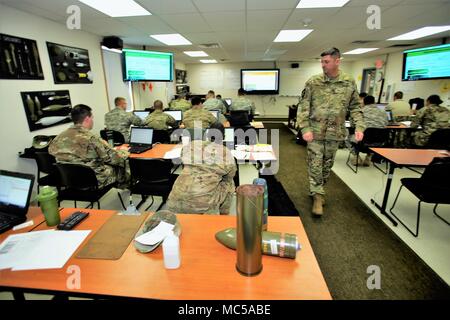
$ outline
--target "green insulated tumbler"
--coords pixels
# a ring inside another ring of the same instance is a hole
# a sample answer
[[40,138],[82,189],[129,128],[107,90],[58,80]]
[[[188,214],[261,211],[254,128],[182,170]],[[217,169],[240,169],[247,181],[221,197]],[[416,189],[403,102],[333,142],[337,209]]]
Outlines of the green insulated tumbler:
[[57,198],[58,194],[57,191],[54,187],[47,186],[43,186],[40,193],[37,197],[41,209],[44,215],[46,220],[47,226],[54,226],[60,224],[60,219],[58,202]]

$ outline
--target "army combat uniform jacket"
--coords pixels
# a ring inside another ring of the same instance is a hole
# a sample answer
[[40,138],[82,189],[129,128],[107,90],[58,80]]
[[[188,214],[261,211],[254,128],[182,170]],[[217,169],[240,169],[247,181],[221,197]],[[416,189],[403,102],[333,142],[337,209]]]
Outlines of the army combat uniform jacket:
[[217,122],[217,119],[208,111],[204,109],[190,109],[183,114],[183,123],[187,129],[192,128],[194,128],[194,124],[195,122],[201,125],[201,128],[205,129],[211,127],[211,124],[212,125]]
[[148,115],[144,121],[144,125],[154,129],[157,130],[167,130],[169,126],[174,126],[176,122],[176,120],[170,115],[165,113],[161,110],[155,110],[155,111]]
[[388,125],[388,121],[387,116],[385,111],[381,110],[375,105],[367,105],[362,108],[364,121],[365,123],[366,128],[383,128]]
[[242,97],[242,96],[235,99],[233,99],[232,104],[230,108],[230,110],[235,111],[243,110],[250,111],[250,112],[253,116],[255,113],[255,106],[254,102],[245,97]]
[[414,143],[419,146],[423,146],[426,145],[431,134],[436,130],[446,128],[450,128],[450,111],[446,107],[434,105],[430,105],[423,108],[418,111],[416,117],[413,118],[411,125],[412,128],[416,128],[420,125],[422,126],[423,130],[416,132],[414,136]]
[[180,110],[184,112],[185,111],[189,110],[192,106],[190,102],[184,99],[180,99],[178,100],[173,100],[170,104],[170,110]]
[[220,110],[222,114],[225,114],[226,112],[226,108],[222,102],[221,100],[214,98],[209,98],[203,103],[204,109],[209,110]]
[[49,153],[55,157],[57,162],[79,164],[85,165],[92,168],[95,172],[100,188],[117,181],[120,183],[125,182],[125,171],[123,170],[128,153],[124,151],[119,152],[110,147],[102,141],[100,137],[96,136],[85,128],[79,125],[74,125],[57,136],[51,143],[49,147]]
[[327,140],[342,141],[346,138],[345,120],[347,109],[350,111],[350,115],[356,126],[356,131],[364,131],[365,127],[364,123],[356,85],[354,79],[341,71],[338,76],[333,79],[329,78],[324,74],[317,75],[310,78],[306,83],[299,104],[298,123],[302,133],[313,132],[314,140]]
[[129,140],[130,126],[133,125],[138,126],[142,126],[142,120],[131,112],[127,112],[121,109],[116,107],[116,108],[112,110],[105,114],[105,125],[107,129],[121,132],[127,142]]

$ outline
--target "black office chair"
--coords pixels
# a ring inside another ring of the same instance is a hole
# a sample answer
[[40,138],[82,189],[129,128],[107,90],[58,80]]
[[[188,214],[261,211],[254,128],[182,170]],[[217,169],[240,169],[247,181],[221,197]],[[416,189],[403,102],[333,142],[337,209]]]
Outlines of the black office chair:
[[157,143],[158,142],[163,144],[170,143],[170,135],[168,131],[166,130],[153,130],[153,143]]
[[424,107],[424,104],[425,100],[419,97],[418,97],[411,99],[408,101],[411,108],[411,109],[413,108],[413,104],[416,104],[416,111],[419,110]]
[[230,111],[229,121],[231,127],[235,127],[236,128],[241,127],[245,127],[250,125],[250,116],[248,111],[244,110],[233,110],[235,111]]
[[[359,172],[358,171],[359,159],[359,153],[373,154],[372,153],[369,148],[374,147],[386,147],[389,140],[389,129],[383,128],[367,128],[364,132],[364,137],[362,141],[358,142],[351,142],[352,148],[356,157],[356,161],[355,170],[352,166],[350,162],[351,158],[352,150],[350,150],[346,163],[349,168],[355,173]],[[386,173],[379,168],[375,167],[380,170],[384,173]]]
[[445,128],[443,129],[439,129],[433,132],[430,136],[428,141],[426,145],[426,148],[433,149],[441,149],[450,150],[450,128]]
[[[420,217],[421,202],[430,203],[434,203],[433,213],[440,219],[450,226],[450,222],[446,220],[436,213],[436,209],[439,204],[450,204],[450,187],[449,183],[450,175],[450,157],[436,157],[425,169],[425,170],[420,178],[405,178],[401,179],[401,185],[390,211],[393,216],[413,235],[417,237],[419,233]],[[403,187],[405,187],[419,199],[417,213],[416,229],[415,233],[407,227],[405,223],[402,221],[394,214],[393,209],[397,201]]]
[[[81,201],[90,202],[90,205],[86,208],[93,208],[94,203],[97,202],[97,208],[100,209],[100,199],[110,190],[118,184],[114,183],[101,188],[99,187],[97,178],[93,169],[84,165],[79,164],[59,163],[55,163],[61,177],[61,187],[59,193],[59,201],[66,200],[73,200],[75,208],[77,207],[77,201]],[[126,209],[119,192],[117,193],[123,208]]]
[[171,160],[153,159],[129,158],[129,162],[132,180],[130,190],[132,194],[141,194],[141,200],[137,206],[138,210],[150,195],[153,202],[144,210],[146,211],[153,205],[154,201],[153,196],[160,196],[164,199],[157,210],[159,210],[166,201],[172,189],[172,187],[176,179],[176,176],[171,174],[172,164]]
[[[61,183],[60,180],[60,176],[58,171],[55,165],[56,161],[54,157],[47,152],[35,152],[35,158],[38,170],[37,174],[38,190],[39,192],[39,188],[44,185],[53,186],[59,189]],[[43,172],[46,176],[40,176]]]
[[101,130],[100,131],[100,135],[103,140],[108,141],[109,141],[109,136],[113,135],[112,136],[114,143],[115,146],[124,144],[125,142],[125,138],[121,132],[113,130],[105,129]]

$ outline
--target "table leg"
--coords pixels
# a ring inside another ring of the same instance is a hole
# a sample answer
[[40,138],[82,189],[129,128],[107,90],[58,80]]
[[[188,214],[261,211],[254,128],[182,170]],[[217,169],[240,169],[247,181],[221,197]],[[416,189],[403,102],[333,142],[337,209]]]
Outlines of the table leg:
[[381,206],[377,203],[376,203],[374,199],[371,199],[371,203],[375,205],[386,218],[392,222],[395,227],[399,224],[386,212],[387,203],[391,185],[395,168],[395,166],[393,163],[389,163],[389,168],[388,177],[382,204]]

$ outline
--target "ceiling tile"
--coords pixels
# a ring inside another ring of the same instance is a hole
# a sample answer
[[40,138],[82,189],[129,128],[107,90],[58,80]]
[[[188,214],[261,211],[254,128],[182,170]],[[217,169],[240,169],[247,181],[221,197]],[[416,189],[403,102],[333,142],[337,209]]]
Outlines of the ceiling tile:
[[282,29],[286,22],[291,12],[290,10],[272,10],[268,11],[247,11],[247,31],[277,30],[278,31]]

